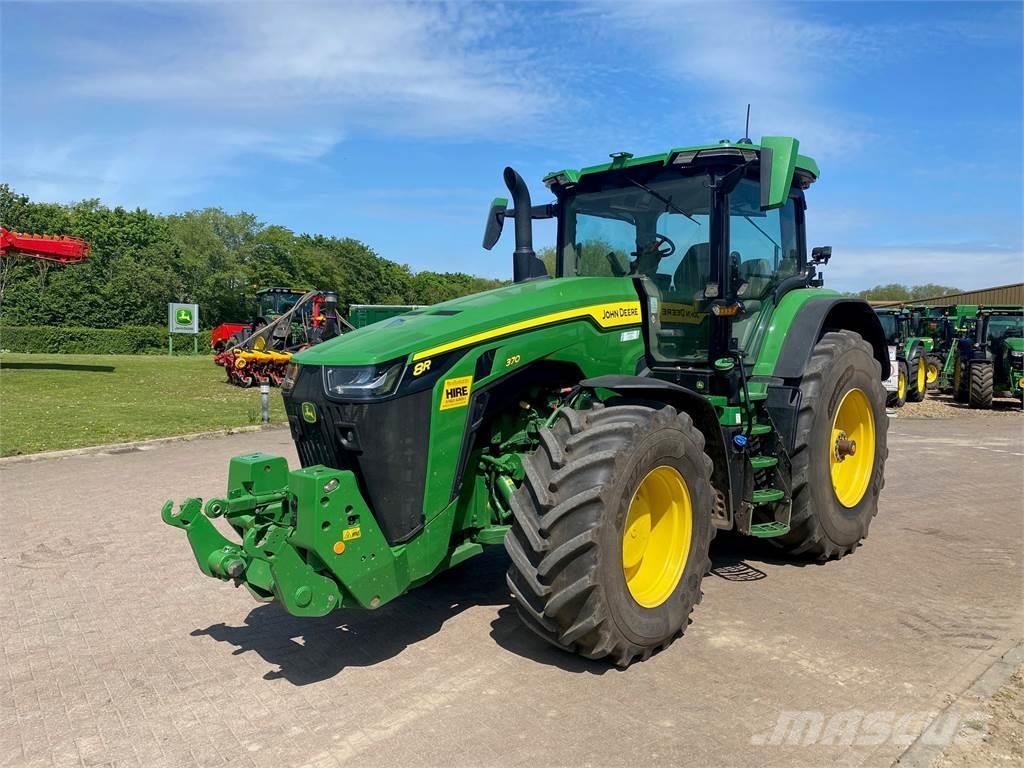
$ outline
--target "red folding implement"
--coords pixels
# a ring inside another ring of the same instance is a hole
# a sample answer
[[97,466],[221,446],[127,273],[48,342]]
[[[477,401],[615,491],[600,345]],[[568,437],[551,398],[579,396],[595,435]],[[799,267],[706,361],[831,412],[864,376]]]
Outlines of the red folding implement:
[[0,227],[0,255],[16,254],[63,264],[83,262],[89,257],[90,244],[83,239],[72,237],[17,233]]

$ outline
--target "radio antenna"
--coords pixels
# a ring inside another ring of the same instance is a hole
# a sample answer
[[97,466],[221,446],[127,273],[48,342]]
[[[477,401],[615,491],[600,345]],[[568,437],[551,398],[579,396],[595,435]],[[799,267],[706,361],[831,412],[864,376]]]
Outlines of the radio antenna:
[[746,117],[744,138],[749,142],[749,130],[750,108],[751,106],[748,102],[746,112]]

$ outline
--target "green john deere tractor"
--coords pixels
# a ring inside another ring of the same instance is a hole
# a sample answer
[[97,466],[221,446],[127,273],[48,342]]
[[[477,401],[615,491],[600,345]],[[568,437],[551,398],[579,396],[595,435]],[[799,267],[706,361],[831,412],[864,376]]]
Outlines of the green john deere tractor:
[[973,336],[959,339],[954,366],[954,397],[958,402],[968,402],[971,408],[991,409],[994,396],[1001,393],[1021,400],[1024,407],[1024,307],[981,307],[977,312]]
[[907,401],[914,402],[924,401],[927,391],[927,378],[926,347],[923,339],[911,335],[910,324],[911,314],[905,307],[876,310],[888,344],[891,373],[884,385],[887,392],[887,404],[894,407],[902,407]]
[[936,389],[943,392],[952,392],[956,394],[955,372],[960,340],[967,338],[973,338],[975,331],[978,306],[973,304],[956,304],[947,308],[945,331],[946,335],[943,345],[943,362]]
[[[484,247],[495,245],[506,218],[515,221],[514,285],[416,310],[296,354],[282,392],[301,467],[289,470],[285,459],[256,453],[232,459],[224,498],[164,505],[163,520],[186,532],[200,569],[209,576],[243,585],[259,600],[276,600],[293,616],[318,616],[340,607],[377,608],[492,545],[504,543],[510,559],[507,582],[523,622],[547,641],[590,658],[609,657],[621,666],[648,656],[681,634],[700,595],[713,534],[720,529],[768,539],[793,556],[822,560],[849,554],[866,535],[878,505],[887,453],[884,379],[890,375],[885,335],[867,303],[822,289],[817,267],[831,256],[828,248],[805,249],[805,192],[819,174],[793,138],[765,137],[758,146],[747,140],[676,149],[642,158],[616,152],[610,163],[546,176],[553,201],[533,206],[524,180],[510,167],[503,173],[513,204],[498,198],[489,210]],[[532,248],[532,219],[557,219],[557,258],[550,276]],[[233,532],[230,539],[213,524],[217,517]]]
[[908,307],[910,314],[910,334],[920,339],[923,345],[925,353],[926,383],[928,389],[937,388],[945,357],[953,338],[952,324],[947,314],[950,308],[945,306],[912,305]]

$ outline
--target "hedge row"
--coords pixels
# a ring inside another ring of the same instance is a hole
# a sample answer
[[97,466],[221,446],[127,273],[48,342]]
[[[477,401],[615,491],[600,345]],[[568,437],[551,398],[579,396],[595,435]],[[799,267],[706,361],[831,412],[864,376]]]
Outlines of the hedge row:
[[[168,346],[168,332],[166,328],[143,326],[128,326],[110,329],[78,327],[48,326],[0,326],[0,350],[29,353],[126,354],[166,354]],[[175,354],[191,354],[193,350],[193,339],[190,335],[174,334]],[[209,330],[199,333],[199,353],[211,354]]]

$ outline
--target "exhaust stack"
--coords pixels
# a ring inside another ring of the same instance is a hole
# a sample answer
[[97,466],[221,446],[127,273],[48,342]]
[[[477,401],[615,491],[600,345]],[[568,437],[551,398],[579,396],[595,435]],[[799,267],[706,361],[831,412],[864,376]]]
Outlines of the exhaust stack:
[[515,230],[515,250],[513,256],[513,279],[515,283],[521,282],[538,277],[545,277],[547,273],[542,263],[536,257],[532,244],[532,206],[528,187],[520,175],[512,167],[506,167],[503,174],[505,183],[509,190],[514,208]]

